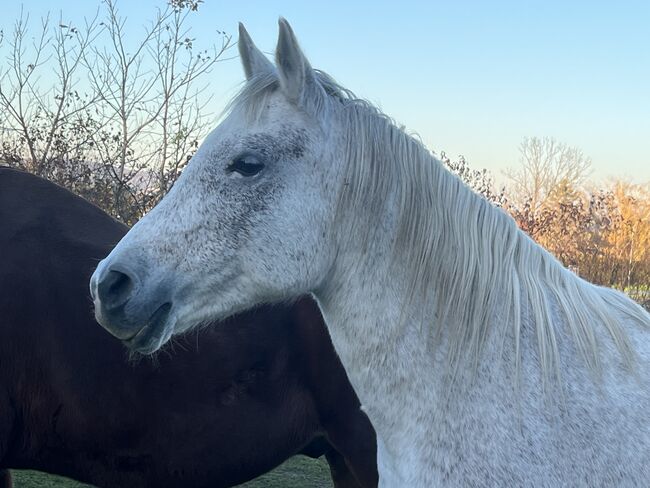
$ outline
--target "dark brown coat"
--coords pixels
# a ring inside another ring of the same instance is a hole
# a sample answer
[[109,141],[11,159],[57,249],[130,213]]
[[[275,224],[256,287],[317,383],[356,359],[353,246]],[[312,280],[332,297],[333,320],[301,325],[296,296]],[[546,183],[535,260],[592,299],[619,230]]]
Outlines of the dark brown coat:
[[[377,486],[375,437],[334,351],[316,305],[305,297],[291,306],[271,306],[257,309],[179,340],[154,358],[127,359],[126,350],[94,321],[87,283],[100,257],[106,256],[127,230],[96,207],[49,182],[18,171],[0,168],[0,469],[35,469],[62,475],[103,487],[225,487],[255,478],[302,450],[312,456],[327,454],[338,487]],[[10,476],[0,470],[0,487],[10,486]]]

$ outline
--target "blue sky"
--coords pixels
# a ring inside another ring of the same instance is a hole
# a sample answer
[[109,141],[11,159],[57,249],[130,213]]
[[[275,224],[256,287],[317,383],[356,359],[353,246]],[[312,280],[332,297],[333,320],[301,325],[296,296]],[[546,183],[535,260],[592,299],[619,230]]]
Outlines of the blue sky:
[[[259,47],[270,54],[275,47],[278,15],[284,15],[291,23],[313,66],[327,71],[346,87],[376,104],[411,131],[416,132],[430,148],[453,155],[464,154],[474,168],[487,167],[499,180],[502,169],[518,165],[518,145],[524,136],[549,136],[581,148],[593,161],[595,180],[621,176],[639,182],[650,181],[650,2],[554,1],[503,2],[465,1],[366,1],[352,2],[261,1],[231,2],[206,0],[191,22],[198,44],[208,45],[219,29],[236,35],[238,21],[243,21]],[[22,6],[35,17],[49,11],[75,23],[93,12],[97,4],[89,0],[27,0]],[[217,112],[243,79],[238,59],[222,63],[211,73],[212,107]],[[153,17],[153,7],[163,5],[161,0],[116,1],[133,29],[138,29]],[[19,13],[20,3],[4,2],[1,26],[6,29]]]

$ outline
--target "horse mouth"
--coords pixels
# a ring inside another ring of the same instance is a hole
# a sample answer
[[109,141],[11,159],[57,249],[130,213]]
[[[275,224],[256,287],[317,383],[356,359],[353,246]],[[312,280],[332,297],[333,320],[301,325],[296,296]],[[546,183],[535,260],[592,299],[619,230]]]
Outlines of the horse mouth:
[[122,340],[126,347],[141,354],[149,354],[155,351],[158,347],[158,342],[163,335],[164,327],[168,320],[172,304],[168,302],[160,306],[150,317],[147,324],[130,337]]

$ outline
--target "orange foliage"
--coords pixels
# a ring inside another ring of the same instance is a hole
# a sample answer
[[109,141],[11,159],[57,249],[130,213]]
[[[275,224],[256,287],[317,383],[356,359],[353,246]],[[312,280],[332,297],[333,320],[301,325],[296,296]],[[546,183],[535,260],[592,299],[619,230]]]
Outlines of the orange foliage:
[[639,292],[643,300],[647,299],[648,287],[650,283],[650,185],[639,185],[616,180],[608,191],[583,192],[573,187],[567,182],[563,182],[549,195],[537,210],[527,203],[520,207],[506,206],[520,227],[565,264],[586,279],[595,283]]

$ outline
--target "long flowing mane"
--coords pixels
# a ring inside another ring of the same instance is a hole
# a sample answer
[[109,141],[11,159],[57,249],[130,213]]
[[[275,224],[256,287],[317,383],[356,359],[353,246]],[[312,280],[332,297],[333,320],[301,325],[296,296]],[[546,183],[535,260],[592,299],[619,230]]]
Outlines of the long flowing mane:
[[[411,295],[430,302],[437,320],[430,327],[430,337],[439,337],[442,326],[449,331],[449,366],[456,368],[461,358],[469,358],[476,364],[488,335],[491,316],[497,304],[506,308],[506,322],[512,324],[518,367],[520,336],[523,316],[534,323],[541,366],[545,383],[554,374],[559,377],[557,330],[562,325],[569,330],[577,348],[588,367],[597,374],[602,369],[595,331],[597,327],[604,327],[620,352],[624,364],[632,367],[635,355],[620,324],[626,317],[644,327],[650,326],[650,314],[622,293],[586,282],[564,267],[559,261],[520,230],[510,216],[475,193],[441,164],[423,145],[368,102],[357,98],[326,74],[315,70],[313,87],[302,102],[302,107],[325,124],[343,124],[347,165],[346,184],[341,194],[339,215],[373,246],[377,220],[392,195],[396,195],[400,227],[392,249],[393,255],[407,258]],[[265,99],[278,88],[278,78],[272,72],[257,76],[248,81],[226,110],[243,109],[247,117],[257,118],[265,106]],[[348,209],[368,209],[362,214]]]

